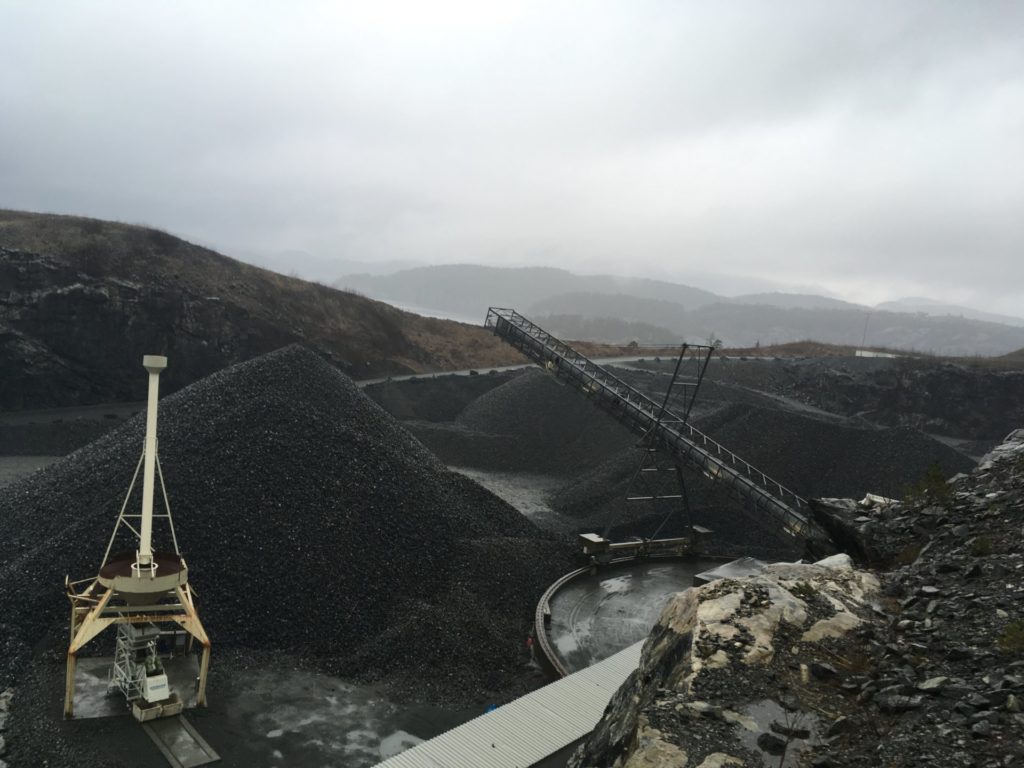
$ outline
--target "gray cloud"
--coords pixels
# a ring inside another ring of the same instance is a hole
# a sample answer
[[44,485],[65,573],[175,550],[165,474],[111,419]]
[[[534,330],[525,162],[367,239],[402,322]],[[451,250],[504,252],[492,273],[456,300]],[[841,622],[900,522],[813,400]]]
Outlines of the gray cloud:
[[0,205],[147,222],[231,252],[300,249],[336,259],[548,263],[575,269],[688,277],[732,276],[736,291],[769,284],[824,290],[867,302],[918,293],[1024,315],[1024,20],[1024,6],[1015,2],[677,2],[489,4],[466,1],[431,3],[18,3],[0,5]]

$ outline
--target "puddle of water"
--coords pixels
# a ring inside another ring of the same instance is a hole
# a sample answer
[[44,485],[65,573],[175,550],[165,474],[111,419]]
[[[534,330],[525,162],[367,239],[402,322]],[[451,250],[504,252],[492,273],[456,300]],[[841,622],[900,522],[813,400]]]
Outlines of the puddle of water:
[[[748,705],[740,714],[752,719],[760,731],[756,732],[743,728],[738,729],[739,737],[744,746],[763,755],[765,764],[785,768],[795,768],[799,763],[803,755],[808,752],[818,743],[821,723],[817,715],[804,712],[790,712],[773,700],[767,699]],[[759,742],[759,738],[766,733],[770,733],[786,742],[784,755],[766,751]],[[804,738],[796,738],[795,733],[808,732]]]
[[423,705],[400,706],[372,688],[354,685],[337,678],[303,671],[252,670],[234,674],[225,709],[238,724],[234,731],[244,734],[247,766],[315,766],[342,765],[361,768],[372,766],[448,729],[460,724],[482,712],[454,712]]

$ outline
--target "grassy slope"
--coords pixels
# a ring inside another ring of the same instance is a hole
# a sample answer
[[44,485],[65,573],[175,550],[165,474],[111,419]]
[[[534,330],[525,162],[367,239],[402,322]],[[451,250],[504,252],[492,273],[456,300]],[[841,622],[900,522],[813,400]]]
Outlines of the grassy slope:
[[252,266],[154,229],[79,217],[0,210],[0,247],[65,257],[86,275],[179,288],[195,295],[233,303],[257,320],[292,329],[312,345],[350,357],[374,359],[385,369],[423,371],[510,364],[523,360],[518,353],[481,328],[445,320],[424,318],[366,298]]

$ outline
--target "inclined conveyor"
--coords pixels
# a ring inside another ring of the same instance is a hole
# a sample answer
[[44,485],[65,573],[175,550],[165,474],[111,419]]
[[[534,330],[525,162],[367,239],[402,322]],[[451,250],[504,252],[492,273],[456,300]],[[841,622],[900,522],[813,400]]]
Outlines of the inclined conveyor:
[[666,409],[666,405],[653,400],[512,309],[490,307],[485,324],[497,335],[538,364],[560,378],[639,435],[655,441],[673,457],[679,467],[691,469],[731,489],[749,509],[768,521],[772,527],[809,544],[828,541],[827,535],[812,521],[807,501],[689,424],[685,418]]

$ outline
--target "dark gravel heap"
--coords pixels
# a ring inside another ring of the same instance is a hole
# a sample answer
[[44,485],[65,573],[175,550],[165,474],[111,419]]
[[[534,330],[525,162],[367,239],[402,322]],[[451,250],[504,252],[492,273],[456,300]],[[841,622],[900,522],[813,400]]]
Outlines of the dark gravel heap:
[[368,385],[363,390],[366,394],[396,418],[402,420],[420,420],[430,422],[451,422],[476,398],[522,374],[523,370],[518,369],[510,371],[492,371],[475,375],[441,375],[427,376],[398,381],[387,381]]
[[[1000,369],[999,361],[967,365],[926,358],[825,358],[735,359],[714,360],[708,371],[708,383],[721,382],[787,397],[838,414],[858,417],[880,425],[910,427],[934,434],[993,443],[1024,420],[1024,372],[1007,361],[1007,369]],[[657,363],[640,363],[644,367],[670,371],[668,360]]]
[[536,368],[532,368],[475,399],[458,416],[454,424],[415,425],[414,431],[437,455],[450,464],[510,471],[527,471],[558,475],[568,475],[589,469],[635,442],[635,436],[596,408],[578,393]]
[[[562,544],[545,536],[515,510],[473,482],[451,472],[347,378],[310,351],[295,345],[217,373],[162,401],[159,428],[161,458],[181,546],[190,568],[203,619],[217,650],[228,646],[283,650],[317,660],[327,671],[363,678],[413,675],[421,698],[470,697],[503,684],[519,670],[522,643],[538,594],[572,565]],[[15,680],[15,671],[40,652],[57,662],[66,639],[67,603],[61,590],[65,573],[80,579],[95,573],[143,444],[144,422],[140,417],[39,473],[6,488],[0,500],[0,689]]]
[[[578,530],[606,531],[614,537],[651,536],[666,513],[648,505],[623,502],[641,454],[634,448],[638,438],[560,381],[534,368],[473,400],[454,421],[407,421],[408,428],[447,464],[505,471],[529,471],[566,476],[568,484],[549,501],[555,510],[578,522]],[[749,390],[736,382],[706,382],[691,418],[698,427],[804,497],[829,496],[861,497],[868,492],[899,497],[936,462],[947,475],[971,469],[973,462],[963,454],[915,430],[878,428],[862,421],[816,411]],[[772,528],[741,512],[734,498],[716,485],[690,473],[688,491],[695,522],[715,531],[715,551],[781,557],[788,555],[792,543],[778,538]],[[661,399],[669,377],[646,371],[616,368],[616,373],[656,400]],[[428,402],[404,381],[393,387],[389,407],[408,411],[407,401]],[[752,363],[743,368],[770,377],[775,368],[769,363]],[[415,410],[416,418],[428,418],[442,411],[434,407]],[[680,534],[670,523],[658,535]]]
[[804,497],[839,496],[860,498],[867,492],[901,498],[907,486],[921,478],[933,463],[938,463],[946,476],[970,470],[975,463],[959,452],[928,436],[909,428],[868,428],[842,425],[791,411],[737,405],[697,424],[712,437]]
[[[762,408],[746,404],[704,404],[694,425],[803,497],[842,496],[861,498],[868,492],[899,497],[936,462],[947,476],[972,468],[973,462],[955,450],[913,430],[854,427],[783,409]],[[552,508],[579,521],[581,528],[602,530],[612,520],[622,535],[650,535],[655,528],[640,518],[651,506],[624,501],[641,454],[628,448],[577,477],[551,498]],[[772,528],[759,526],[756,520],[741,514],[732,496],[701,476],[687,471],[687,490],[695,523],[713,530],[716,551],[779,557],[786,540],[775,542]],[[662,535],[674,535],[667,528]]]

